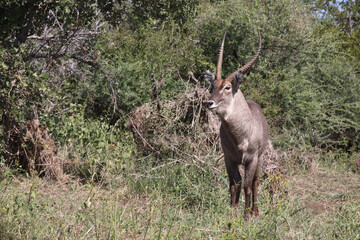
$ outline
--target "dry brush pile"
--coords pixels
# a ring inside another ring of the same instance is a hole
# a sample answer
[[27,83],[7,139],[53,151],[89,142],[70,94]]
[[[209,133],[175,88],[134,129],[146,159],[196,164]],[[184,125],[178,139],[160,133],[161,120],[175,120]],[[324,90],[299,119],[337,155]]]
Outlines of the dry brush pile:
[[47,178],[45,179],[57,180],[61,181],[66,179],[66,176],[63,171],[65,161],[56,155],[56,146],[55,141],[52,140],[46,126],[42,125],[38,119],[28,121],[18,126],[9,124],[12,121],[7,121],[3,118],[5,129],[4,133],[5,151],[4,150],[5,163],[9,166],[18,166],[29,174],[32,175],[37,175]]
[[[189,74],[189,82],[195,80],[196,84],[185,83],[185,93],[179,94],[172,99],[168,99],[161,102],[161,107],[159,108],[155,101],[144,104],[134,110],[131,114],[129,122],[129,127],[133,133],[134,139],[142,156],[155,156],[156,160],[160,162],[165,166],[164,162],[171,161],[181,162],[186,165],[195,165],[203,170],[204,165],[210,166],[210,169],[217,169],[221,164],[223,157],[219,136],[220,119],[213,113],[205,109],[202,102],[210,96],[209,89],[200,86],[199,81],[194,78],[192,74]],[[269,140],[268,148],[264,155],[263,167],[264,177],[277,174],[285,175],[285,171],[280,162],[280,158],[277,151]],[[241,174],[244,171],[240,169]]]

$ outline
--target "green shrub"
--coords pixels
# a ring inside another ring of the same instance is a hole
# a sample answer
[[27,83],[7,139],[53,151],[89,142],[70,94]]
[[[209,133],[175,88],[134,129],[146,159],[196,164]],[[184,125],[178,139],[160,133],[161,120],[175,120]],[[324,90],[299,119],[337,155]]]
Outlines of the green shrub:
[[131,165],[127,161],[132,158],[134,149],[131,136],[126,132],[122,131],[116,126],[112,126],[103,121],[89,119],[85,119],[81,114],[75,114],[63,118],[53,130],[54,139],[58,142],[59,146],[58,155],[68,160],[69,164],[66,172],[79,176],[85,180],[90,181],[95,181],[104,180],[106,183],[109,174],[114,174],[121,173],[126,165],[128,167]]
[[358,92],[360,81],[357,62],[341,50],[341,44],[336,35],[330,32],[322,35],[316,34],[318,21],[311,14],[311,8],[303,3],[285,0],[272,2],[260,0],[249,3],[245,1],[225,1],[219,4],[206,4],[199,17],[200,43],[206,56],[215,65],[222,33],[227,32],[224,54],[223,77],[232,72],[251,58],[257,49],[257,30],[261,31],[263,42],[263,48],[259,59],[245,79],[244,84],[240,87],[248,99],[254,100],[260,104],[272,128],[294,134],[294,138],[302,138],[307,145],[330,149],[340,148],[349,151],[358,151],[360,122],[357,116],[359,111],[360,99]]
[[[184,34],[178,25],[171,22],[160,27],[153,26],[133,32],[124,28],[109,29],[107,33],[102,37],[96,47],[102,54],[99,60],[113,76],[119,110],[124,116],[136,107],[155,98],[154,87],[158,87],[158,97],[161,99],[167,99],[184,90],[182,77],[187,78],[189,71],[197,72],[203,71],[202,66],[202,51],[196,44],[192,34]],[[102,83],[106,85],[105,79],[101,79]],[[96,94],[100,94],[104,91],[100,91]],[[97,78],[93,81],[99,81]]]

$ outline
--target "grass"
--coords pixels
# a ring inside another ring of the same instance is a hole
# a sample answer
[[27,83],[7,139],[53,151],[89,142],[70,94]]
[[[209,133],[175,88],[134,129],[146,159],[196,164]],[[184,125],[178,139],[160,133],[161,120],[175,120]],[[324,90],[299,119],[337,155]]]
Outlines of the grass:
[[[278,181],[274,178],[262,182],[260,193],[260,218],[253,218],[246,222],[243,218],[243,201],[239,208],[231,208],[228,203],[228,190],[226,184],[226,174],[223,166],[215,172],[205,167],[201,170],[195,167],[186,167],[179,164],[171,164],[166,167],[158,168],[145,177],[129,172],[118,175],[106,183],[84,184],[77,181],[71,181],[65,184],[48,181],[35,177],[30,178],[18,177],[10,174],[0,182],[0,239],[360,239],[360,176],[349,172],[340,172],[335,168],[319,164],[318,168],[296,174],[295,172],[285,180]],[[280,190],[270,195],[266,188],[270,181],[276,181]]]

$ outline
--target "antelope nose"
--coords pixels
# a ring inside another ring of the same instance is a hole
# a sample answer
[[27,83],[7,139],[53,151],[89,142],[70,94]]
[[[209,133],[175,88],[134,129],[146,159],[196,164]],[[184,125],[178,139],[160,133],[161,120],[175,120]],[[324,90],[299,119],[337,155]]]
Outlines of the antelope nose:
[[210,108],[214,105],[214,101],[212,100],[206,100],[208,101],[204,101],[204,103],[205,107]]

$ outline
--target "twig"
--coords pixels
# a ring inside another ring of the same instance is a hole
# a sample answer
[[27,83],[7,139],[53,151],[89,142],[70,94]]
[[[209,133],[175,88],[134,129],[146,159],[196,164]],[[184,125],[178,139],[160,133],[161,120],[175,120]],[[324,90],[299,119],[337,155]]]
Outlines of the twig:
[[132,173],[131,175],[135,177],[136,179],[140,177],[143,177],[153,179],[164,179],[164,177],[160,176],[162,177],[155,177],[150,175],[146,175],[142,174]]
[[91,226],[88,230],[83,236],[84,237],[94,228],[94,224],[93,226]]
[[117,103],[117,94],[113,86],[113,82],[112,81],[108,75],[108,73],[103,70],[96,62],[92,61],[88,61],[79,57],[73,55],[70,57],[81,62],[89,65],[100,71],[105,77],[108,83],[112,93],[112,102],[114,107],[113,108],[113,113],[115,113],[118,108]]
[[175,163],[180,162],[180,160],[174,160],[174,161],[164,164],[161,165],[153,168],[146,172],[148,172],[148,173],[155,170],[163,167],[168,166]]
[[220,162],[223,158],[224,154],[222,154],[217,160],[214,166],[216,168],[219,166]]
[[61,30],[62,32],[63,30],[63,28],[57,18],[56,14],[51,10],[48,12],[54,17],[55,21],[55,22]]
[[133,129],[140,137],[153,151],[156,151],[148,142],[141,134],[137,129],[131,118],[130,119],[132,126]]
[[53,37],[54,39],[54,35],[44,36],[30,35],[32,36],[28,36],[27,39],[42,40],[43,40],[47,41],[52,39]]
[[152,95],[153,100],[156,100],[157,104],[157,111],[160,112],[161,108],[159,96],[158,86],[157,82],[155,78],[155,74],[153,72],[151,75],[151,81],[153,84],[153,97]]

